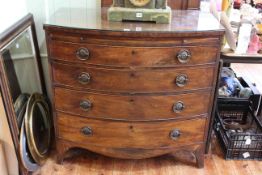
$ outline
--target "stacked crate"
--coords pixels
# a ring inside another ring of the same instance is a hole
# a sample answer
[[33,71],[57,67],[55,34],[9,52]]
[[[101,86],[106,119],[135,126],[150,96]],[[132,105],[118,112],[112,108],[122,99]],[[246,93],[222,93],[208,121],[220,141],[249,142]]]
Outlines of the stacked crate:
[[252,160],[262,160],[262,120],[259,120],[258,115],[262,114],[261,113],[261,95],[257,89],[254,84],[250,83],[247,79],[243,78],[238,78],[240,83],[244,87],[249,87],[252,91],[252,95],[248,98],[226,97],[219,97],[217,103],[216,115],[214,124],[214,128],[219,142],[225,155],[225,159]]

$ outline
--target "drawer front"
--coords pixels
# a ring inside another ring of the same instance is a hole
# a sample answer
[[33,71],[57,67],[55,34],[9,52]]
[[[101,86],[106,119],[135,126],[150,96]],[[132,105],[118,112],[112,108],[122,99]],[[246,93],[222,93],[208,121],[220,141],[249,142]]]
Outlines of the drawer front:
[[68,86],[102,91],[113,92],[138,92],[142,93],[159,92],[169,92],[200,89],[212,87],[213,79],[215,71],[214,67],[191,68],[189,69],[175,69],[173,68],[169,69],[137,70],[105,69],[101,68],[81,67],[70,65],[63,64],[53,63],[53,72],[54,82],[57,84],[67,85]]
[[189,145],[193,143],[199,143],[204,141],[204,128],[205,130],[206,119],[202,118],[182,121],[176,121],[146,122],[122,122],[110,120],[100,120],[84,118],[69,115],[61,113],[57,113],[58,137],[67,140],[83,144],[88,144],[100,146],[104,147],[123,148],[160,148],[177,147],[185,145]]
[[188,94],[174,95],[132,95],[128,96],[101,94],[88,92],[84,92],[69,90],[61,88],[55,88],[55,105],[57,110],[86,117],[95,118],[102,118],[134,120],[135,121],[168,119],[180,117],[190,117],[194,116],[208,113],[210,102],[210,93],[209,91]]
[[132,47],[112,46],[108,46],[88,44],[80,44],[66,43],[59,41],[50,41],[49,46],[49,50],[50,58],[55,59],[73,62],[82,64],[84,63],[92,65],[101,65],[105,66],[126,67],[134,66],[149,67],[159,67],[174,66],[189,65],[210,63],[214,63],[217,58],[218,47],[185,46],[183,47]]

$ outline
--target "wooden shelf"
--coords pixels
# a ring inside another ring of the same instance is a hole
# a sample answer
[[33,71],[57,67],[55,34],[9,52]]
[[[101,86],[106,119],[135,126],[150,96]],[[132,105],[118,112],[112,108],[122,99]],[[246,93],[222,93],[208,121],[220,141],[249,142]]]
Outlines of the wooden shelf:
[[222,50],[221,55],[221,57],[220,57],[223,61],[225,63],[255,63],[262,64],[262,54],[237,54],[232,51],[228,49],[224,49],[226,50]]

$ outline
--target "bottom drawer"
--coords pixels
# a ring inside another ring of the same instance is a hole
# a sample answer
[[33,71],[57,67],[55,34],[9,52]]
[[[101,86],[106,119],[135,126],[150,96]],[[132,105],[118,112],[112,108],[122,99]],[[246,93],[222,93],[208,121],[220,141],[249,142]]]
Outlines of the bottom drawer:
[[204,117],[196,119],[177,121],[172,120],[156,122],[127,122],[111,120],[103,120],[91,119],[73,116],[62,113],[57,113],[57,132],[59,138],[77,143],[100,146],[100,147],[123,148],[145,148],[149,149],[158,148],[162,148],[177,147],[190,144],[204,142],[204,133],[206,121],[206,118]]

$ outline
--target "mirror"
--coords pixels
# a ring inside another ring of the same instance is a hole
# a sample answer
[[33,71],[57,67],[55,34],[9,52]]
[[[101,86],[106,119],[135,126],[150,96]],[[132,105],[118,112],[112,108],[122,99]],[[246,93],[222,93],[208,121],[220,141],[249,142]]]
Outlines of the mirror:
[[7,45],[1,49],[1,53],[4,65],[5,71],[6,76],[8,80],[7,84],[8,83],[13,103],[14,105],[20,98],[18,97],[24,94],[32,94],[36,92],[43,93],[43,90],[42,90],[39,72],[36,61],[36,55],[33,41],[32,36],[31,28],[30,26],[27,28],[14,39]]
[[[24,175],[29,174],[34,171],[39,167],[35,157],[31,156],[33,151],[37,151],[40,150],[41,155],[46,157],[49,150],[49,144],[51,140],[51,120],[48,103],[46,97],[46,90],[43,75],[41,62],[35,29],[35,26],[32,14],[28,14],[12,26],[2,33],[0,33],[0,88],[8,121],[12,136],[15,149],[19,164],[20,174]],[[26,120],[28,113],[29,115],[28,109],[34,110],[31,117],[35,121],[32,125],[28,125],[30,130],[32,127],[37,137],[28,137],[29,131],[25,129],[28,123]],[[37,105],[35,111],[32,105],[36,102],[33,100],[35,96],[40,97],[45,105],[45,114],[42,108]],[[40,132],[43,125],[45,130],[48,131],[46,138],[44,132]],[[37,147],[31,150],[33,141],[37,143]],[[45,141],[40,140],[41,136]],[[27,140],[31,138],[30,142]]]

